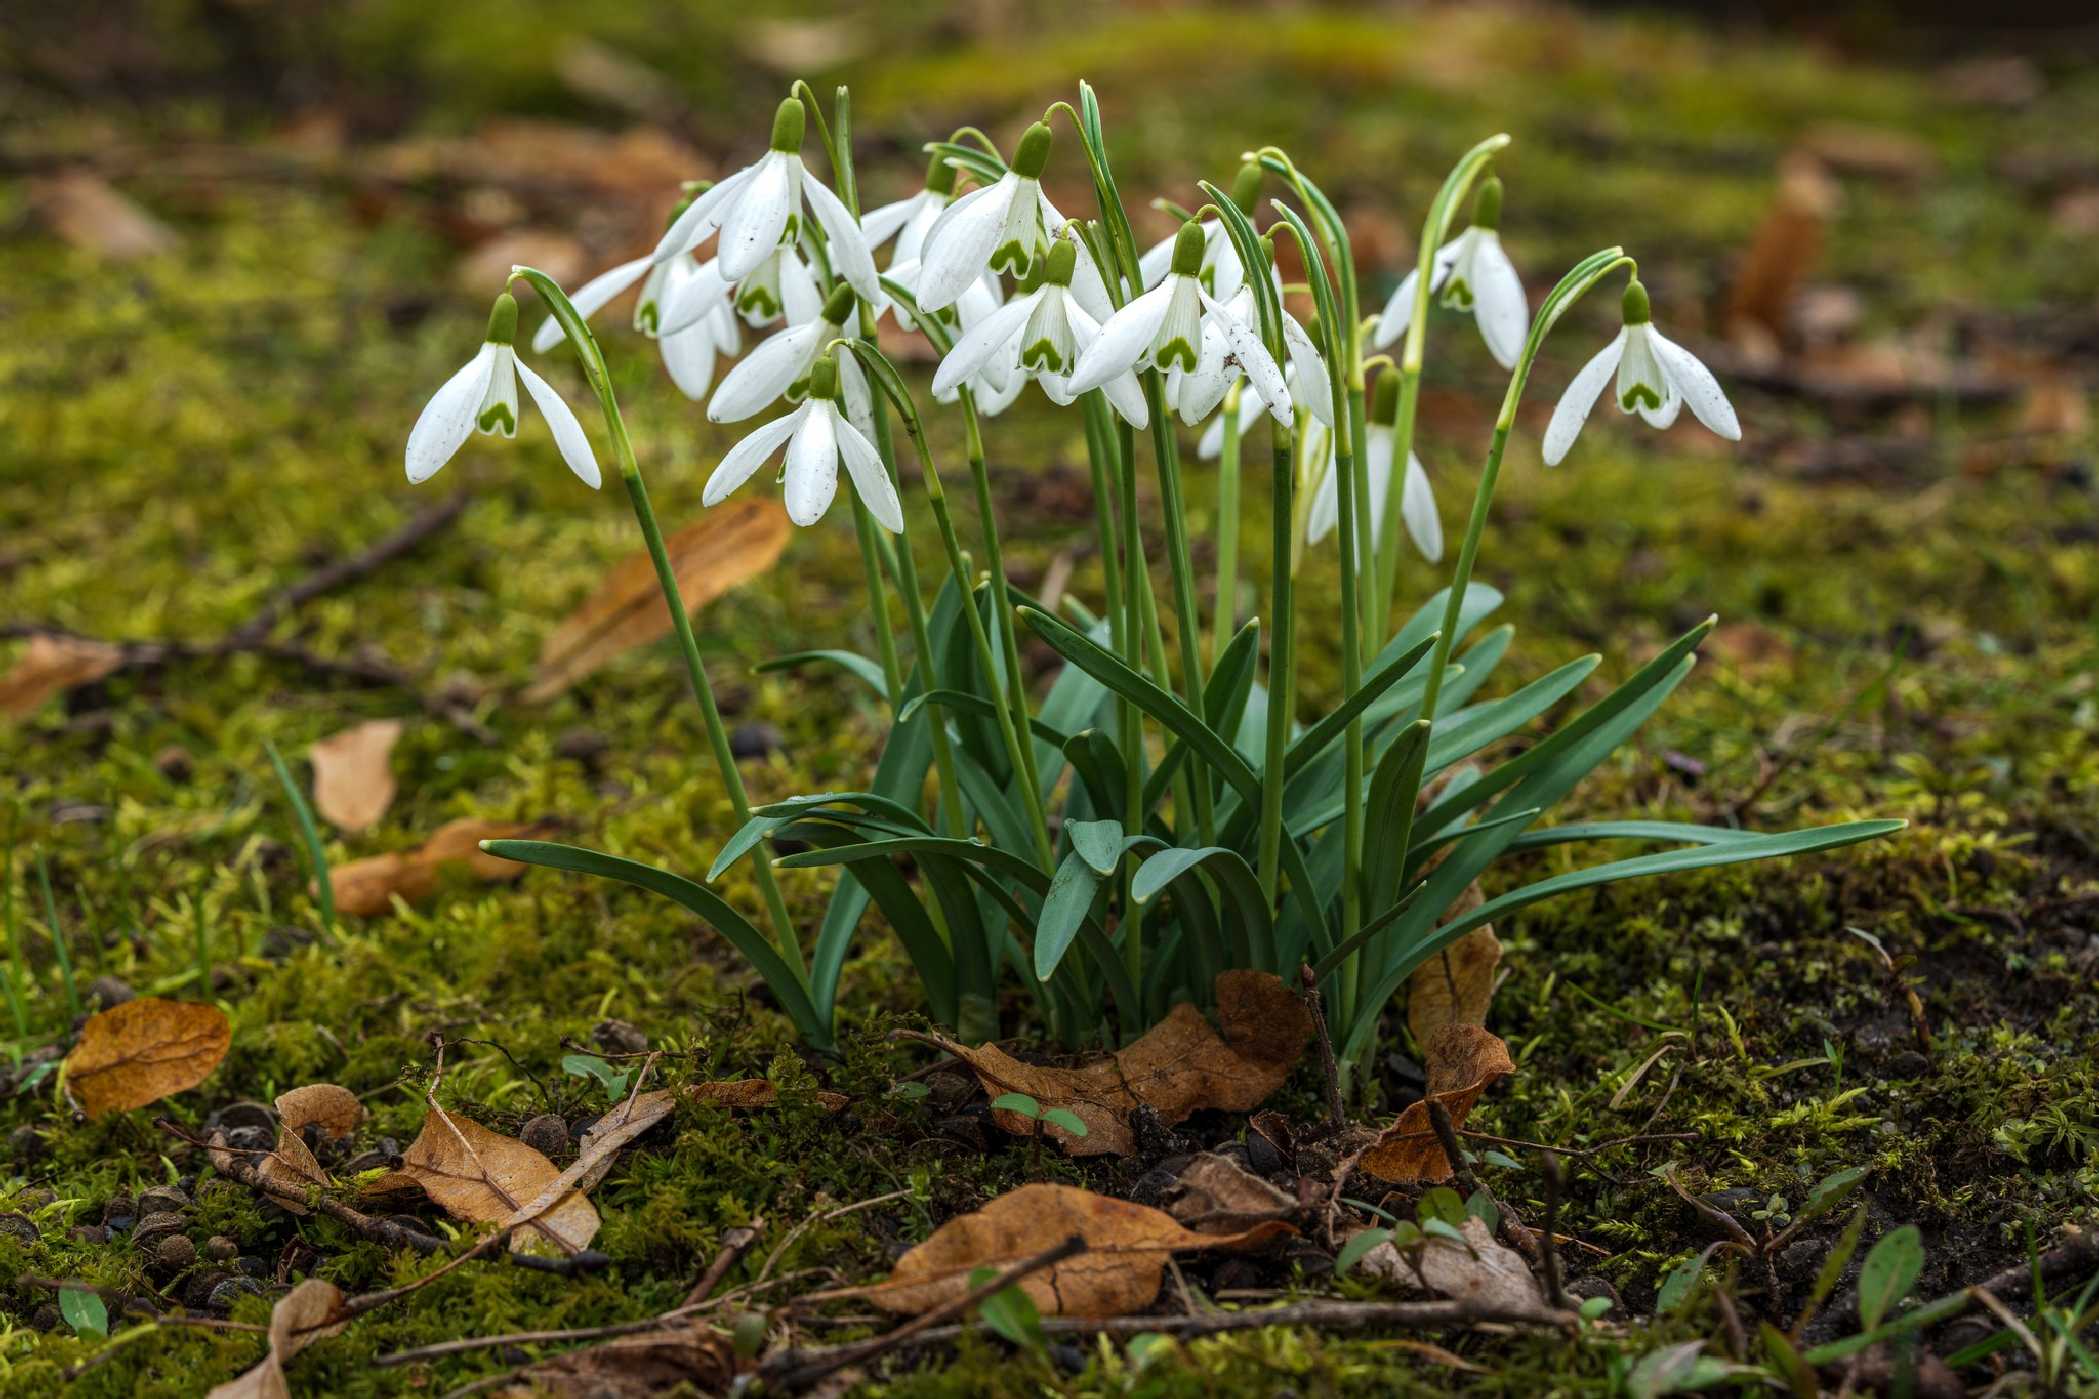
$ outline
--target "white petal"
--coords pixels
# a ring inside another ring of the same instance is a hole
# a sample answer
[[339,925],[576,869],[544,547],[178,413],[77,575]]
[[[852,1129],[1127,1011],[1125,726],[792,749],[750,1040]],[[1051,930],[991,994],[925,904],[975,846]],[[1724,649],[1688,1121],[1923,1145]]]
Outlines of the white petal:
[[784,493],[787,514],[796,525],[811,526],[821,519],[835,496],[839,460],[836,428],[838,421],[834,407],[827,401],[812,402],[790,441],[786,455]]
[[1529,308],[1521,281],[1494,229],[1474,230],[1476,237],[1472,266],[1476,321],[1486,345],[1504,369],[1513,369],[1529,330]]
[[1444,550],[1443,532],[1429,479],[1418,458],[1410,451],[1405,473],[1401,498],[1401,512],[1410,536],[1426,561],[1433,564],[1440,561]]
[[807,403],[794,412],[761,425],[731,448],[710,476],[703,490],[703,505],[710,507],[717,505],[752,475],[791,436],[811,410]]
[[[1373,348],[1383,349],[1396,342],[1410,327],[1418,279],[1418,264],[1402,280],[1384,307],[1373,331]],[[1430,295],[1433,299],[1463,249],[1460,240],[1452,240],[1440,246],[1433,261]]]
[[921,256],[916,297],[921,308],[932,312],[950,306],[984,271],[1002,233],[1015,196],[1021,184],[1019,177],[1009,172],[997,182],[971,192],[948,207],[928,234]]
[[857,355],[849,350],[841,349],[836,356],[840,385],[840,395],[845,409],[845,420],[860,431],[863,436],[871,440],[874,432],[872,413],[872,393]]
[[1570,382],[1556,406],[1543,440],[1542,456],[1545,466],[1557,465],[1570,449],[1599,397],[1609,383],[1623,356],[1627,338],[1625,329],[1621,328],[1620,334],[1589,360]]
[[804,173],[800,181],[803,196],[826,238],[832,266],[836,273],[863,298],[871,303],[880,302],[882,294],[871,251],[860,227],[838,196],[814,176]]
[[1338,498],[1338,476],[1331,450],[1331,437],[1321,429],[1320,440],[1325,446],[1314,444],[1318,454],[1312,459],[1319,463],[1320,480],[1306,517],[1306,541],[1308,545],[1318,544],[1335,529],[1339,521]]
[[677,334],[659,337],[659,349],[666,368],[674,383],[685,396],[695,401],[703,398],[712,384],[717,355],[717,348],[712,329],[704,324]]
[[949,205],[946,197],[927,192],[923,197],[923,202],[899,233],[892,255],[891,268],[920,259],[928,237]]
[[1104,385],[1108,380],[1131,370],[1148,351],[1171,306],[1175,288],[1170,281],[1140,295],[1113,314],[1102,326],[1098,335],[1080,353],[1079,362],[1071,378],[1071,388],[1079,394]]
[[697,197],[665,232],[651,255],[651,260],[660,263],[696,247],[719,226],[724,213],[748,182],[758,167],[754,164],[714,185]]
[[1742,435],[1739,421],[1717,380],[1699,358],[1655,331],[1652,335],[1652,346],[1671,382],[1700,423],[1725,440],[1738,441]]
[[[571,303],[580,317],[587,320],[649,271],[653,264],[651,258],[643,257],[616,266],[591,279],[570,296]],[[535,353],[544,354],[564,337],[560,322],[550,314],[539,326],[530,344]]]
[[728,299],[731,287],[720,275],[717,261],[711,260],[682,277],[663,305],[658,324],[658,336],[669,337],[689,329],[710,314]]
[[449,378],[429,400],[408,436],[405,453],[406,475],[411,484],[423,482],[443,467],[470,436],[493,369],[495,345],[484,343],[479,352]]
[[1105,396],[1121,417],[1135,429],[1141,431],[1149,426],[1149,409],[1145,394],[1134,374],[1126,373],[1109,380],[1101,386]]
[[520,360],[516,364],[516,370],[530,396],[545,417],[563,459],[577,476],[594,489],[601,485],[601,475],[590,443],[574,413],[559,394],[527,364]]
[[818,348],[824,322],[813,321],[769,337],[725,376],[708,406],[707,415],[712,422],[725,423],[740,421],[760,412],[780,398],[792,384],[805,376]]
[[1028,381],[1025,375],[1013,374],[1003,387],[980,380],[971,385],[972,392],[978,413],[987,418],[998,416],[1016,400]]
[[913,195],[876,208],[861,217],[860,226],[863,237],[870,248],[878,247],[897,234],[931,196],[928,191],[923,190]]
[[1177,231],[1146,250],[1139,260],[1139,271],[1144,289],[1148,290],[1158,285],[1171,268],[1174,251],[1178,236]]
[[716,257],[722,277],[733,282],[749,274],[779,245],[794,207],[796,169],[785,152],[770,152],[755,166],[751,179],[724,214]]
[[876,521],[893,533],[902,534],[904,527],[900,501],[876,448],[851,421],[837,420],[835,424],[837,446],[856,491]]
[[1291,365],[1296,373],[1295,392],[1319,420],[1330,427],[1334,426],[1332,406],[1332,387],[1323,358],[1308,333],[1292,314],[1284,313],[1284,339]]
[[1076,246],[1077,253],[1070,293],[1095,321],[1104,321],[1113,314],[1114,307],[1102,275],[1083,241],[1077,241]]
[[[1621,412],[1636,413],[1653,428],[1666,429],[1673,424],[1682,406],[1681,395],[1670,376],[1664,371],[1655,347],[1657,338],[1650,321],[1627,327],[1625,352],[1619,368],[1616,395]],[[1651,404],[1637,390],[1643,389],[1660,401]]]
[[1226,337],[1227,344],[1270,413],[1281,426],[1290,427],[1294,421],[1289,389],[1282,373],[1254,331],[1206,296],[1204,304]]
[[1212,266],[1214,295],[1221,301],[1229,304],[1245,284],[1245,275],[1236,248],[1220,221],[1209,226],[1207,254]]
[[825,298],[806,262],[793,249],[783,250],[780,271],[780,293],[785,321],[790,326],[799,325],[815,319],[821,312]]
[[[941,361],[932,384],[936,395],[950,392],[966,380],[977,377],[1022,330],[1029,316],[1043,295],[1039,290],[1009,302],[978,322],[955,341],[948,355]],[[994,381],[1003,386],[1006,378],[1000,374]]]
[[[494,435],[498,433],[506,438],[515,438],[519,411],[517,377],[515,372],[516,358],[513,345],[494,345],[492,350],[489,379],[476,418],[477,430]],[[491,411],[499,406],[503,409],[503,416],[490,426]]]

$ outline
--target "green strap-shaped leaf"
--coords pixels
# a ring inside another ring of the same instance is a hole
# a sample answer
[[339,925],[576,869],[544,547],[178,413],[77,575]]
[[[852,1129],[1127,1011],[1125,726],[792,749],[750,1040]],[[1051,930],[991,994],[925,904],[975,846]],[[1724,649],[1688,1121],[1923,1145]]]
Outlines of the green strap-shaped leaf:
[[1273,969],[1275,946],[1273,919],[1257,875],[1240,853],[1220,846],[1197,848],[1175,847],[1150,856],[1139,868],[1131,884],[1131,896],[1141,901],[1150,899],[1173,880],[1200,869],[1216,879],[1248,945],[1251,964]]
[[[916,717],[920,710],[928,706],[942,707],[995,722],[998,716],[998,707],[981,696],[954,689],[939,688],[917,696],[899,711],[899,719]],[[1029,720],[1030,729],[1036,739],[1059,751],[1068,734],[1041,718],[1032,716]]]
[[[1219,735],[1233,734],[1243,716],[1258,664],[1259,620],[1251,618],[1236,634],[1219,657],[1205,689],[1205,721]],[[1152,812],[1161,800],[1189,750],[1185,742],[1177,739],[1148,779],[1142,795],[1142,810]]]
[[1101,876],[1075,849],[1061,861],[1050,883],[1036,927],[1034,946],[1034,970],[1039,979],[1048,980],[1056,971],[1087,918],[1100,885]]
[[[1393,659],[1426,640],[1432,643],[1447,604],[1449,591],[1447,587],[1428,598],[1374,657],[1370,665],[1373,672],[1380,670]],[[1474,580],[1468,586],[1461,603],[1456,633],[1452,640],[1453,648],[1504,602],[1503,594],[1490,585]]]
[[1523,726],[1580,685],[1600,665],[1601,657],[1592,653],[1560,667],[1507,696],[1462,711],[1438,714],[1429,743],[1426,771],[1433,773],[1448,767]]
[[[960,991],[955,952],[929,917],[917,892],[893,865],[886,849],[906,838],[872,842],[857,841],[853,832],[825,822],[811,820],[793,823],[782,834],[816,847],[795,856],[809,863],[844,864],[886,916],[925,987],[929,1011],[936,1020],[953,1025],[958,1012]],[[810,856],[836,856],[828,860],[812,860]]]
[[1382,663],[1373,674],[1365,679],[1361,687],[1332,712],[1318,722],[1290,747],[1285,758],[1285,775],[1295,774],[1345,732],[1350,721],[1368,709],[1390,688],[1408,675],[1434,645],[1435,633],[1431,634]]
[[935,836],[914,836],[892,838],[793,853],[776,861],[777,869],[820,867],[878,855],[921,854],[945,855],[977,863],[1036,890],[1046,889],[1047,877],[1029,861],[981,841]]
[[785,671],[809,665],[824,664],[837,666],[869,686],[879,698],[888,701],[886,678],[877,662],[851,651],[839,649],[812,649],[781,655],[760,663],[753,668],[757,673],[766,674]]
[[1120,821],[1111,818],[1091,821],[1068,821],[1063,828],[1074,850],[1098,874],[1104,877],[1112,875],[1119,865],[1124,845],[1124,829]]
[[753,965],[804,1038],[819,1049],[828,1050],[833,1043],[829,1015],[820,1015],[793,969],[765,937],[724,900],[704,886],[661,869],[618,856],[562,843],[508,839],[483,842],[483,849],[497,857],[553,869],[590,874],[661,894],[684,906],[730,942]]
[[1682,842],[1696,844],[1713,844],[1752,837],[1756,833],[1732,828],[1663,821],[1624,820],[1565,824],[1523,832],[1510,844],[1512,849],[1532,848],[1586,840],[1625,839]]

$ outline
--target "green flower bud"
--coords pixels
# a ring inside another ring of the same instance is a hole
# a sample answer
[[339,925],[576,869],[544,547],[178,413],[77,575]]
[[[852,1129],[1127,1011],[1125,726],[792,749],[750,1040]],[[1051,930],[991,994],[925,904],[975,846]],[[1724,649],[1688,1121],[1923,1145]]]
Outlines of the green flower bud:
[[769,148],[777,152],[798,153],[803,140],[806,119],[803,106],[797,98],[789,97],[781,102],[777,109]]
[[1039,260],[1046,264],[1042,279],[1050,284],[1069,287],[1075,273],[1077,250],[1076,243],[1068,239],[1059,239],[1053,245],[1046,259]]
[[1641,282],[1636,278],[1628,283],[1622,298],[1622,318],[1625,325],[1645,324],[1651,320],[1651,308],[1649,296]]
[[824,321],[834,325],[843,326],[854,311],[857,297],[849,285],[841,282],[832,292],[824,304],[821,314]]
[[808,382],[808,397],[813,400],[835,400],[838,395],[838,370],[834,354],[826,351],[818,357],[813,364]]
[[1189,220],[1181,227],[1175,242],[1171,270],[1174,275],[1197,276],[1200,271],[1206,244],[1206,237],[1202,226],[1198,220]]
[[1472,224],[1483,229],[1498,229],[1503,197],[1503,185],[1498,177],[1489,176],[1481,185],[1475,199]]
[[485,339],[489,344],[510,345],[514,340],[518,316],[518,308],[515,300],[507,290],[496,297],[489,316]]
[[1247,161],[1238,171],[1231,189],[1231,198],[1240,210],[1250,216],[1255,212],[1264,173],[1258,161]]
[[1375,386],[1370,417],[1372,422],[1386,426],[1396,425],[1398,411],[1399,389],[1399,375],[1388,371],[1379,375]]
[[935,153],[929,160],[924,186],[928,191],[944,195],[952,194],[955,187],[957,173],[956,168],[943,157]]
[[1046,166],[1052,144],[1052,133],[1048,125],[1038,122],[1029,127],[1022,137],[1011,166],[1012,171],[1025,179],[1039,179]]

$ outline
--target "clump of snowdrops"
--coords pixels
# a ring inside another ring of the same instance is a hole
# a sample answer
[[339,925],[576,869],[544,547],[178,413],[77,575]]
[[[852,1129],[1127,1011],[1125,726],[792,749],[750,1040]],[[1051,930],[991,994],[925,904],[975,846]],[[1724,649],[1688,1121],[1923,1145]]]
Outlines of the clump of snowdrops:
[[[1724,439],[1741,432],[1725,393],[1699,360],[1656,330],[1633,258],[1608,246],[1571,267],[1533,312],[1501,239],[1500,135],[1465,152],[1426,211],[1416,263],[1378,314],[1366,316],[1348,229],[1318,185],[1280,148],[1251,151],[1227,189],[1206,181],[1175,237],[1141,248],[1109,164],[1094,92],[1054,104],[1006,157],[974,127],[933,143],[922,190],[862,212],[843,87],[828,118],[805,83],[778,106],[767,152],[718,184],[691,187],[654,251],[567,293],[538,270],[514,269],[551,310],[530,348],[570,346],[596,396],[615,463],[659,576],[717,765],[740,820],[708,871],[667,872],[623,854],[541,842],[491,841],[495,854],[638,885],[682,903],[745,954],[808,1044],[830,1049],[841,965],[875,906],[915,964],[931,1016],[972,1040],[998,1034],[1002,987],[1025,988],[1047,1032],[1072,1044],[1126,1040],[1236,967],[1318,976],[1342,1064],[1360,1063],[1411,972],[1460,936],[1537,900],[1590,885],[1839,846],[1896,830],[1899,821],[1861,821],[1776,835],[1645,820],[1546,824],[1543,818],[1686,679],[1711,619],[1679,637],[1602,698],[1511,746],[1601,663],[1588,655],[1508,693],[1486,696],[1513,629],[1480,630],[1501,596],[1472,578],[1518,407],[1542,344],[1570,307],[1600,285],[1618,289],[1624,327],[1567,386],[1542,442],[1546,465],[1565,457],[1599,397],[1661,429],[1684,409]],[[589,318],[639,282],[634,324],[714,422],[760,421],[711,472],[702,502],[717,505],[776,457],[788,516],[814,527],[843,492],[863,559],[877,654],[799,652],[783,664],[840,667],[879,693],[889,732],[864,787],[750,806]],[[1008,583],[985,436],[1030,385],[1084,423],[1104,574],[1101,596],[1048,607]],[[1444,589],[1403,611],[1402,562],[1411,550],[1441,574],[1445,531],[1413,441],[1432,306],[1468,312],[1510,379]],[[517,307],[505,289],[478,354],[432,398],[406,445],[409,479],[425,480],[476,431],[515,435],[521,378],[572,470],[597,487],[598,460],[576,416],[515,351]],[[1463,896],[1498,857],[1564,841],[1647,849],[1516,887],[1466,910]],[[1303,714],[1293,685],[1301,614],[1338,618],[1344,694],[1329,713]],[[980,525],[965,542],[923,427],[928,410],[959,414]],[[1214,577],[1196,576],[1182,481],[1214,459],[1220,508]],[[1264,617],[1237,617],[1241,513],[1265,516],[1274,544]],[[1095,193],[1088,218],[1059,211],[1040,186],[1061,129],[1076,135]],[[794,926],[773,871],[823,866],[840,876],[820,927]],[[883,316],[924,337],[941,358],[928,394],[876,348]],[[766,925],[749,920],[707,886],[741,861],[753,861]],[[1301,599],[1293,579],[1308,549],[1339,550],[1339,596]],[[1137,481],[1155,473],[1165,558],[1147,557]],[[931,528],[907,522],[898,457],[912,452]],[[1020,662],[1024,635],[1053,647],[1063,667],[1034,685]],[[1242,504],[1242,468],[1265,446],[1267,492]],[[1276,245],[1294,250],[1307,281],[1284,286]],[[813,120],[830,183],[802,157]],[[1202,430],[1192,466],[1175,422]],[[749,331],[765,336],[715,382]]]

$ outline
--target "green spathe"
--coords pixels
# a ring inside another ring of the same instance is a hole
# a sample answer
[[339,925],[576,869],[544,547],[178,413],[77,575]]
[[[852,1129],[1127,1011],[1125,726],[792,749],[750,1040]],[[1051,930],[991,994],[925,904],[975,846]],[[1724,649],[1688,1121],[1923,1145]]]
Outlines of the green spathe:
[[802,102],[791,97],[782,101],[776,110],[769,148],[775,152],[798,153],[804,137],[806,117]]
[[1629,281],[1622,298],[1622,320],[1628,326],[1648,323],[1651,319],[1651,305],[1647,291],[1638,278]]
[[1176,238],[1171,268],[1173,274],[1181,276],[1196,276],[1200,270],[1206,245],[1206,235],[1200,221],[1190,220],[1183,225]]
[[1023,135],[1011,166],[1012,172],[1025,179],[1038,180],[1046,167],[1053,141],[1051,129],[1040,121],[1031,125]]
[[518,319],[518,309],[515,298],[506,290],[499,294],[492,305],[487,324],[485,339],[488,343],[508,346],[513,343]]

